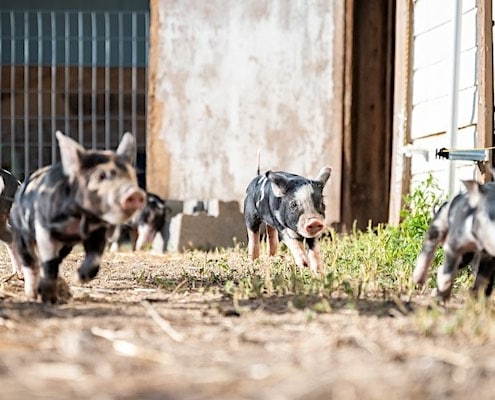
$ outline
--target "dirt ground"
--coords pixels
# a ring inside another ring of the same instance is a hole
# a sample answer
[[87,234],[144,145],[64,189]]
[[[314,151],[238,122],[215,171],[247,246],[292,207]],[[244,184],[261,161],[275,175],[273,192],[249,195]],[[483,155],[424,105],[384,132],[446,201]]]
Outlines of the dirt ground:
[[[417,327],[415,311],[408,312],[428,300],[426,295],[413,298],[407,307],[379,299],[365,299],[352,307],[336,298],[329,313],[321,313],[295,308],[291,296],[276,296],[243,301],[238,305],[220,291],[193,285],[183,280],[186,257],[125,252],[116,254],[106,253],[100,274],[95,280],[83,286],[77,283],[73,276],[83,253],[75,252],[64,261],[62,272],[72,295],[65,304],[50,306],[24,301],[22,282],[15,278],[4,280],[1,288],[0,331],[0,399],[239,399],[438,399],[495,398],[492,381],[495,370],[495,343],[473,343],[446,335],[424,336]],[[153,274],[167,276],[169,288],[148,285],[141,277]],[[11,271],[3,248],[0,259],[0,273],[6,278]],[[198,266],[186,265],[191,277]]]

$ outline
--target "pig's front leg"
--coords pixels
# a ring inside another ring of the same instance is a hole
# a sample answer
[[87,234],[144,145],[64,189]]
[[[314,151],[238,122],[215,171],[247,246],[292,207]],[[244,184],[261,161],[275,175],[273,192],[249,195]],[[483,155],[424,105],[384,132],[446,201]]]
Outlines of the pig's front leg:
[[447,230],[445,218],[443,218],[433,222],[429,228],[424,239],[422,249],[417,259],[413,275],[413,281],[421,285],[425,283],[428,275],[428,271],[435,255],[436,248],[445,238],[446,232]]
[[313,238],[311,239],[307,239],[308,251],[309,266],[313,274],[317,274],[319,272],[323,272],[322,269],[320,249],[319,242],[317,239]]
[[24,290],[26,298],[29,300],[35,301],[37,299],[39,286],[40,286],[40,268],[38,263],[36,263],[28,266],[23,264],[22,268],[22,273],[24,281]]
[[43,303],[48,303],[55,304],[57,301],[57,282],[59,270],[60,260],[59,256],[52,259],[41,263],[43,274],[39,286],[39,290]]
[[260,254],[260,234],[259,227],[257,231],[252,230],[248,228],[247,232],[248,234],[248,251],[249,257],[253,260],[258,258]]
[[103,227],[91,233],[87,239],[83,243],[85,253],[85,257],[78,271],[79,279],[82,282],[86,282],[94,278],[98,274],[102,254],[104,251],[106,243],[106,232],[107,228]]
[[453,283],[458,271],[458,267],[461,260],[462,256],[453,251],[450,247],[446,246],[444,256],[444,264],[439,267],[437,273],[437,296],[441,297],[444,300],[448,299],[450,296]]
[[299,240],[290,237],[287,233],[283,233],[283,241],[287,246],[289,250],[294,258],[295,262],[298,267],[303,268],[309,266],[309,262],[303,242]]
[[142,225],[138,225],[138,230],[137,239],[135,242],[135,250],[139,251],[143,249],[145,245],[151,244],[153,240],[156,231],[154,229],[151,225],[147,224],[140,224]]

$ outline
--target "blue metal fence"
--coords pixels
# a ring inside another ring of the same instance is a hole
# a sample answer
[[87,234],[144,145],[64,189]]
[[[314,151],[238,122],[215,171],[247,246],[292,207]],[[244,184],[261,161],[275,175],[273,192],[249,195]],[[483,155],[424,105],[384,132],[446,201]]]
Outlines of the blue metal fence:
[[0,54],[1,62],[0,87],[0,136],[1,140],[0,165],[12,171],[20,180],[39,167],[57,161],[58,152],[54,136],[55,130],[60,130],[74,138],[86,147],[99,148],[113,148],[125,131],[132,131],[137,137],[140,159],[144,159],[147,103],[147,73],[149,38],[149,10],[140,11],[66,10],[0,10]]

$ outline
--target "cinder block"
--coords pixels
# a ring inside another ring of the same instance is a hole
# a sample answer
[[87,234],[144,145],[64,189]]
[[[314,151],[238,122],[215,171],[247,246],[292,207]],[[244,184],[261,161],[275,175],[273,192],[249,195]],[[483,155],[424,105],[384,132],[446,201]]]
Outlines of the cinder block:
[[[161,244],[167,251],[176,252],[181,252],[185,250],[192,249],[211,250],[217,248],[226,248],[233,247],[238,244],[245,245],[247,241],[247,237],[243,215],[240,211],[239,203],[237,201],[225,202],[217,200],[204,201],[204,211],[200,212],[195,211],[194,214],[179,213],[171,218],[168,228],[168,241],[163,238]],[[188,207],[191,210],[190,204]]]

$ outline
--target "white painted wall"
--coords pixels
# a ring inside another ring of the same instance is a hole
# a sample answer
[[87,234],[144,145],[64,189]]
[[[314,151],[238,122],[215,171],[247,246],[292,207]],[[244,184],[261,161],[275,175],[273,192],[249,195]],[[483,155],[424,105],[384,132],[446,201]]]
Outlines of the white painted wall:
[[[414,2],[413,63],[411,134],[414,147],[428,151],[428,159],[416,152],[412,157],[412,179],[413,183],[423,180],[428,173],[432,173],[440,182],[443,190],[448,191],[448,175],[449,163],[456,162],[456,188],[461,189],[461,179],[474,179],[477,166],[473,162],[453,161],[442,159],[435,159],[435,150],[443,147],[450,148],[446,134],[449,124],[450,108],[451,57],[453,28],[452,21],[454,0],[418,0]],[[477,15],[476,0],[462,0],[461,46],[460,51],[458,125],[457,148],[476,148],[477,98],[477,46],[476,21]]]
[[[167,197],[185,200],[192,198],[243,201],[246,186],[256,173],[258,149],[261,153],[261,169],[285,170],[304,175],[315,176],[322,165],[330,165],[340,169],[341,159],[340,146],[333,146],[331,127],[333,26],[333,0],[302,1],[262,0],[239,1],[235,0],[184,1],[156,0],[160,28],[159,63],[154,82],[155,98],[151,106],[159,108],[159,129],[148,134],[160,137],[152,143],[163,147],[163,157],[167,159],[167,169],[161,176],[162,182],[148,182],[149,188]],[[329,191],[338,183],[331,180]]]

